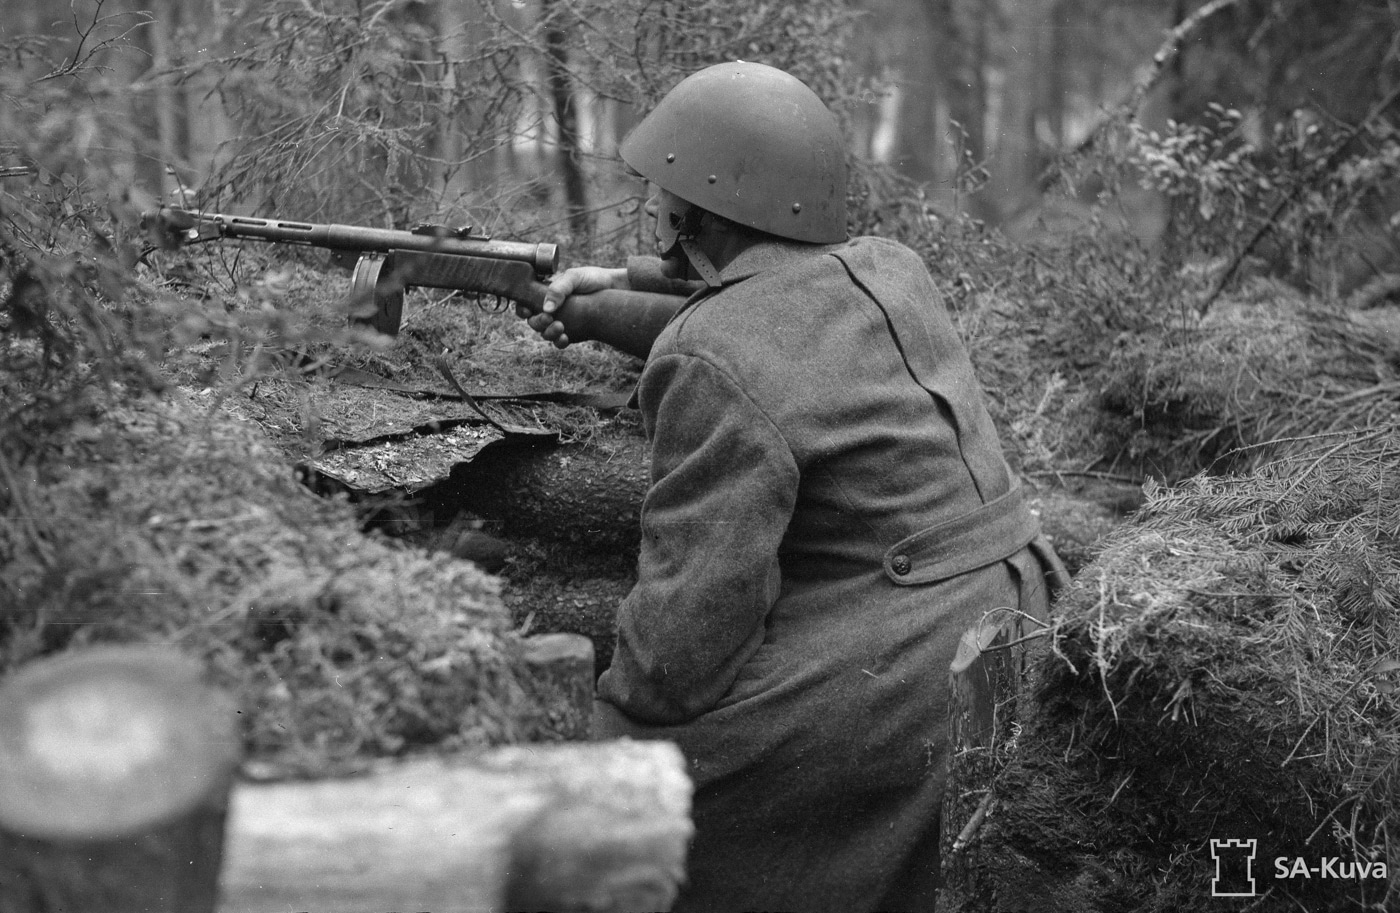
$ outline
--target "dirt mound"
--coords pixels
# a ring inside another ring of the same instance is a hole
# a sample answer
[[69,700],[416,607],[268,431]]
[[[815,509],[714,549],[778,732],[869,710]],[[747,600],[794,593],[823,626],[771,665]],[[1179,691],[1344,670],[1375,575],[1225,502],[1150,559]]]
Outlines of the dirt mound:
[[158,642],[176,645],[208,660],[217,678],[242,700],[249,756],[264,770],[323,771],[418,747],[500,743],[547,736],[547,707],[537,706],[519,659],[521,645],[499,596],[499,581],[466,562],[361,534],[356,513],[344,502],[319,498],[295,481],[289,463],[250,423],[233,418],[213,398],[173,390],[163,397],[93,394],[89,419],[76,422],[61,453],[32,471],[19,512],[31,525],[0,524],[0,572],[18,600],[0,615],[5,668],[34,656],[94,642]]
[[[947,856],[947,908],[954,910],[1172,910],[1201,908],[1217,886],[1212,841],[1248,841],[1253,853],[1252,879],[1260,910],[1382,909],[1395,902],[1400,849],[1387,835],[1400,823],[1400,664],[1394,648],[1400,628],[1400,433],[1392,426],[1317,439],[1244,477],[1194,479],[1176,489],[1153,489],[1136,525],[1122,529],[1060,599],[1053,627],[1014,719],[1003,719],[999,742],[959,760],[953,824],[967,821],[980,803],[993,809],[965,849]],[[976,790],[989,762],[995,772],[989,802]]]

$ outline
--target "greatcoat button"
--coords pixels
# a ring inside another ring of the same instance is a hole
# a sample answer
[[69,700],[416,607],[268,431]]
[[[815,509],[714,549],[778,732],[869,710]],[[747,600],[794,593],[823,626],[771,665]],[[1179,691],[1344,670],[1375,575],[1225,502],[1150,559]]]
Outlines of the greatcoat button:
[[909,573],[912,567],[912,563],[909,557],[903,554],[899,554],[891,557],[891,570],[897,575],[903,576]]

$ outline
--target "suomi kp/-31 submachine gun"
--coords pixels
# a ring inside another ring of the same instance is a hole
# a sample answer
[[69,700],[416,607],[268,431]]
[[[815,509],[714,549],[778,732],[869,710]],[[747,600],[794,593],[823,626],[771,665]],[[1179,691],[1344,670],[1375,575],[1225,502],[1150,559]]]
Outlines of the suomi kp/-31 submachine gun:
[[[351,283],[351,319],[390,336],[397,335],[403,316],[404,291],[411,287],[428,287],[501,297],[522,305],[537,313],[543,309],[546,279],[558,270],[560,252],[556,244],[498,241],[465,229],[425,226],[410,231],[256,218],[169,207],[143,214],[142,223],[166,248],[223,239],[245,239],[323,248],[336,252],[338,262],[355,261]],[[684,301],[684,284],[678,283],[673,293],[612,290],[570,297],[556,312],[572,341],[597,340],[644,359],[656,335]]]

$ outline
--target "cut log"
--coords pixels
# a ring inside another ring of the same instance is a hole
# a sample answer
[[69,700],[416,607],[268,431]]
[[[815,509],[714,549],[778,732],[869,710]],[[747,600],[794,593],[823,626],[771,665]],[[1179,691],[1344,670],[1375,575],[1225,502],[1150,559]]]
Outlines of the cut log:
[[232,701],[202,683],[200,665],[175,653],[146,647],[102,647],[36,662],[21,669],[0,687],[0,910],[84,913],[211,913],[215,908],[227,800],[240,746]]
[[473,758],[417,760],[397,763],[364,777],[329,781],[239,785],[233,798],[222,913],[263,913],[274,910],[338,913],[349,910],[454,912],[515,910],[592,911],[668,910],[683,877],[685,854],[692,827],[689,816],[691,788],[680,753],[671,743],[623,741],[601,743],[519,746],[491,750]]

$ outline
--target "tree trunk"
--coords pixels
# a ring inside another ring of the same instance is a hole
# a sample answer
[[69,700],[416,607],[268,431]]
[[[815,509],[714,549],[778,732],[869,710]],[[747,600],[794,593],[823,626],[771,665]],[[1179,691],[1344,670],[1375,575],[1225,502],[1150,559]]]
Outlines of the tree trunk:
[[906,176],[921,183],[931,183],[939,180],[944,147],[943,138],[938,135],[936,112],[940,87],[936,62],[940,43],[935,24],[927,14],[928,8],[919,9],[900,5],[896,12],[902,34],[899,55],[896,62],[899,73],[899,91],[892,156],[894,165]]
[[[173,63],[172,47],[179,24],[180,5],[169,0],[157,0],[154,6],[154,20],[151,25],[152,64],[151,73],[158,75],[151,85],[150,103],[153,107],[157,134],[157,150],[171,185],[161,188],[164,201],[172,191],[188,191],[191,175],[188,168],[189,151],[188,134],[185,129],[183,105],[180,98],[182,91],[171,84],[168,77],[159,75],[169,71]],[[194,201],[181,198],[181,205],[194,205]]]
[[[160,67],[161,56],[159,32],[165,25],[158,21],[150,27],[134,29],[131,36],[132,44],[143,53],[140,57],[134,55],[115,64],[121,71],[119,77],[129,83],[145,80],[148,84],[147,92],[130,92],[124,102],[131,129],[128,135],[133,163],[132,180],[136,186],[159,199],[165,200],[168,182],[161,117],[162,94],[151,90],[152,76]],[[136,60],[148,60],[152,63],[142,69]]]
[[435,189],[439,190],[445,203],[451,201],[451,191],[463,157],[463,127],[457,109],[459,90],[457,79],[457,65],[468,57],[463,19],[471,13],[455,0],[440,0],[436,5],[436,40],[440,71],[438,90],[439,111],[435,142],[437,155],[441,162],[440,184]]
[[562,175],[571,231],[575,245],[585,245],[592,236],[585,181],[581,163],[577,108],[568,70],[567,27],[572,23],[566,22],[567,8],[559,6],[555,0],[543,0],[542,18],[546,25],[545,37],[548,85],[558,132],[558,168]]
[[0,687],[0,910],[87,913],[214,913],[228,796],[240,746],[233,705],[226,697],[202,685],[200,666],[178,655],[145,647],[103,647],[37,662],[21,669]]
[[1047,37],[1052,21],[1051,14],[1055,0],[1022,0],[1015,5],[1008,40],[1009,57],[1001,93],[1001,116],[998,123],[996,144],[988,167],[990,175],[986,190],[1000,220],[1005,221],[1032,203],[1038,194],[1039,152],[1036,131],[1037,108],[1046,64]]
[[959,14],[959,5],[952,0],[925,0],[923,7],[924,15],[938,41],[936,52],[939,71],[938,80],[946,100],[950,129],[950,183],[959,204],[977,218],[988,216],[981,196],[962,197],[957,186],[965,172],[980,165],[986,154],[986,113],[987,94],[985,76],[988,4],[972,4],[973,19],[969,21]]

